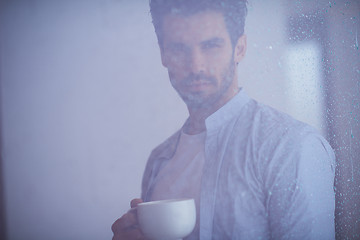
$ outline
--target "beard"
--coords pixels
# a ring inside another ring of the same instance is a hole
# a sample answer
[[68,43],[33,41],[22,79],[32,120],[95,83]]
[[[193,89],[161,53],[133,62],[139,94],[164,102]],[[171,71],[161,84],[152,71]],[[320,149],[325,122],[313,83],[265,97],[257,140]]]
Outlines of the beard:
[[[226,68],[221,74],[221,78],[220,82],[215,76],[206,75],[203,73],[195,74],[191,74],[180,81],[175,79],[169,70],[169,77],[172,85],[179,95],[183,100],[188,107],[194,109],[204,108],[208,108],[212,106],[217,102],[228,92],[229,88],[232,84],[235,73],[235,67],[231,58]],[[209,94],[205,91],[198,91],[194,92],[188,91],[182,91],[182,89],[186,89],[194,83],[204,83],[215,86],[216,91]]]

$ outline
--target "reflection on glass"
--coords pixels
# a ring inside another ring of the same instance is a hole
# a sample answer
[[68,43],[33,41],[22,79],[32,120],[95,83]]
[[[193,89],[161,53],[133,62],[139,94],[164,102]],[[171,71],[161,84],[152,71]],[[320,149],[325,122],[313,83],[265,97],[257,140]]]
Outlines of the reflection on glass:
[[322,82],[321,59],[321,50],[319,44],[315,41],[304,41],[306,42],[297,43],[289,46],[286,52],[286,68],[287,80],[286,84],[287,98],[287,110],[290,115],[315,127],[325,136],[326,130],[324,122],[324,95]]

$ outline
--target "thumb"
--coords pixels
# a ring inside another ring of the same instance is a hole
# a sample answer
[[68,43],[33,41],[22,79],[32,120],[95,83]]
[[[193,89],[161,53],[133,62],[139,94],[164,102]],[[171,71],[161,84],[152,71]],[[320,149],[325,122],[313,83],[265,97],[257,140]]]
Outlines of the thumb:
[[138,204],[143,202],[143,200],[138,198],[131,200],[131,204],[130,202],[131,208],[137,207]]

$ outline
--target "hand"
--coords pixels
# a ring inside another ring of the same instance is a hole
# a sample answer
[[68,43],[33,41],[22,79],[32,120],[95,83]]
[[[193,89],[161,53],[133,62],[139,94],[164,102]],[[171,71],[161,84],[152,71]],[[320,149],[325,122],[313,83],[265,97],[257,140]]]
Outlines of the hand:
[[134,209],[139,203],[144,202],[140,199],[133,199],[131,202],[131,209],[125,214],[120,218],[115,221],[111,228],[114,234],[112,240],[127,240],[136,239],[140,240],[141,239],[145,239],[139,227],[136,214],[136,209]]

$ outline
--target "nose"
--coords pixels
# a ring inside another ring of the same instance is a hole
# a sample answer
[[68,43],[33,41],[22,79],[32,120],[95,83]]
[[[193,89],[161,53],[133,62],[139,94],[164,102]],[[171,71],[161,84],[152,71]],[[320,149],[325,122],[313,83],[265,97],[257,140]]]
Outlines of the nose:
[[190,64],[190,69],[193,74],[197,74],[203,72],[205,72],[205,63],[206,59],[204,55],[202,54],[201,50],[197,49],[193,49],[193,50],[191,53],[191,58],[189,62]]

